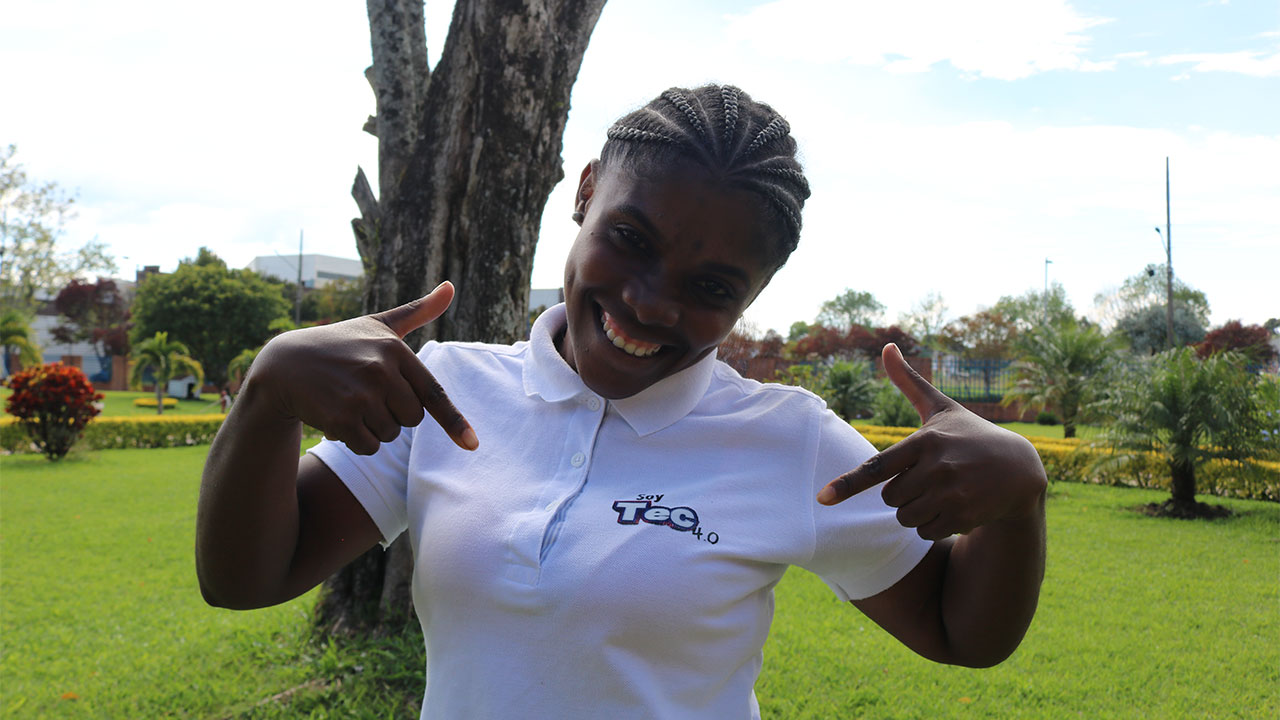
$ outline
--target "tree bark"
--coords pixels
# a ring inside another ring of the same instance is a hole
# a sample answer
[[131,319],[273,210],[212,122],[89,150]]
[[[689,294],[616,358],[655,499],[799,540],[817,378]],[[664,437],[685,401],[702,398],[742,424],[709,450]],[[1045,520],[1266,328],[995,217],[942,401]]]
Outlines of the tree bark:
[[1171,464],[1172,475],[1171,480],[1171,500],[1173,505],[1191,508],[1196,505],[1195,496],[1196,490],[1195,469],[1194,464],[1188,461],[1176,461]]
[[[508,343],[524,337],[534,248],[547,196],[563,176],[561,152],[571,89],[605,0],[458,0],[441,59],[433,72],[428,67],[422,0],[367,0],[374,64],[366,73],[377,100],[377,113],[364,127],[379,138],[378,196],[360,168],[351,191],[361,214],[352,224],[368,282],[364,302],[365,312],[379,311],[417,299],[448,278],[458,289],[453,305],[442,318],[405,338],[415,348],[430,340],[466,340]],[[385,554],[377,547],[325,582],[318,610],[319,626],[328,631],[360,631],[393,625],[408,615],[412,552],[402,536]]]

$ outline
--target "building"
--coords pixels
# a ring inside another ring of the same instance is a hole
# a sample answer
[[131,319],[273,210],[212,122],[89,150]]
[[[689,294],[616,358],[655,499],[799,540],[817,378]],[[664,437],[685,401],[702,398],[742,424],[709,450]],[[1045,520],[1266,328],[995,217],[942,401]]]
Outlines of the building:
[[298,269],[299,256],[301,258],[302,270],[301,277],[303,286],[312,289],[319,288],[338,280],[355,281],[363,275],[363,266],[360,260],[317,254],[305,254],[301,255],[284,255],[258,256],[251,261],[246,268],[263,275],[296,284],[299,276]]

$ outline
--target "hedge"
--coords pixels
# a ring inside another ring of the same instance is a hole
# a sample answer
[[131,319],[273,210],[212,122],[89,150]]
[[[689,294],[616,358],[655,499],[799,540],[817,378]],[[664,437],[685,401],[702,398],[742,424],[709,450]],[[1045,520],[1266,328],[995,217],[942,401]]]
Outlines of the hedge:
[[[92,449],[149,448],[185,446],[210,443],[224,419],[223,414],[205,415],[110,417],[98,417],[86,426],[77,446]],[[0,422],[0,448],[8,452],[26,452],[31,450],[31,443],[25,431],[13,418],[2,418]]]
[[[1029,437],[1030,441],[1037,450],[1051,480],[1162,489],[1169,490],[1169,470],[1162,458],[1153,453],[1136,453],[1130,456],[1115,455],[1110,449],[1093,445],[1084,440]],[[100,417],[88,423],[78,445],[91,449],[147,448],[206,444],[211,442],[225,416],[211,415]],[[1280,502],[1280,461],[1253,460],[1246,462],[1211,461],[1197,472],[1197,493]],[[13,417],[0,418],[0,450],[6,453],[35,451],[28,437]],[[857,429],[878,449],[882,450],[906,437],[917,429],[861,425]],[[306,427],[308,436],[319,432]]]
[[[1161,456],[1155,453],[1117,454],[1107,447],[1077,438],[1067,439],[1027,437],[1039,454],[1051,481],[1082,482],[1170,490],[1170,467]],[[1280,462],[1259,459],[1243,462],[1213,460],[1199,468],[1196,475],[1197,494],[1272,501],[1280,501]],[[858,430],[880,451],[901,440],[917,429],[876,426],[859,426]]]

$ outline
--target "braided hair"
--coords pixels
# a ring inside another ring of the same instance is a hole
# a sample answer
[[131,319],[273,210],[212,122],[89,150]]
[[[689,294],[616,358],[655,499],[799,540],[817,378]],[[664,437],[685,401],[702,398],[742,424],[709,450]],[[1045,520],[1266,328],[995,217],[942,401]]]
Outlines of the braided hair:
[[797,146],[786,120],[766,104],[752,100],[744,91],[732,86],[707,85],[691,90],[672,87],[643,107],[622,117],[609,129],[601,157],[602,166],[661,167],[678,162],[693,162],[730,185],[754,192],[766,201],[762,207],[779,231],[773,259],[775,267],[780,267],[798,244],[803,206],[811,191],[796,156]]

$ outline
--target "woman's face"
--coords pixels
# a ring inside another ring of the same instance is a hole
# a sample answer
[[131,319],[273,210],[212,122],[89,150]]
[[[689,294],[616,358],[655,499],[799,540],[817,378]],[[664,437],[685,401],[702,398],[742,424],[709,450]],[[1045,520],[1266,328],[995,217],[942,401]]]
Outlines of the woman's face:
[[628,168],[604,168],[594,162],[583,171],[576,206],[586,216],[566,263],[564,288],[569,328],[557,347],[590,389],[611,400],[631,396],[704,358],[727,336],[744,310],[768,282],[774,269],[768,260],[769,235],[756,194],[720,184],[698,168],[682,167],[639,173]]

